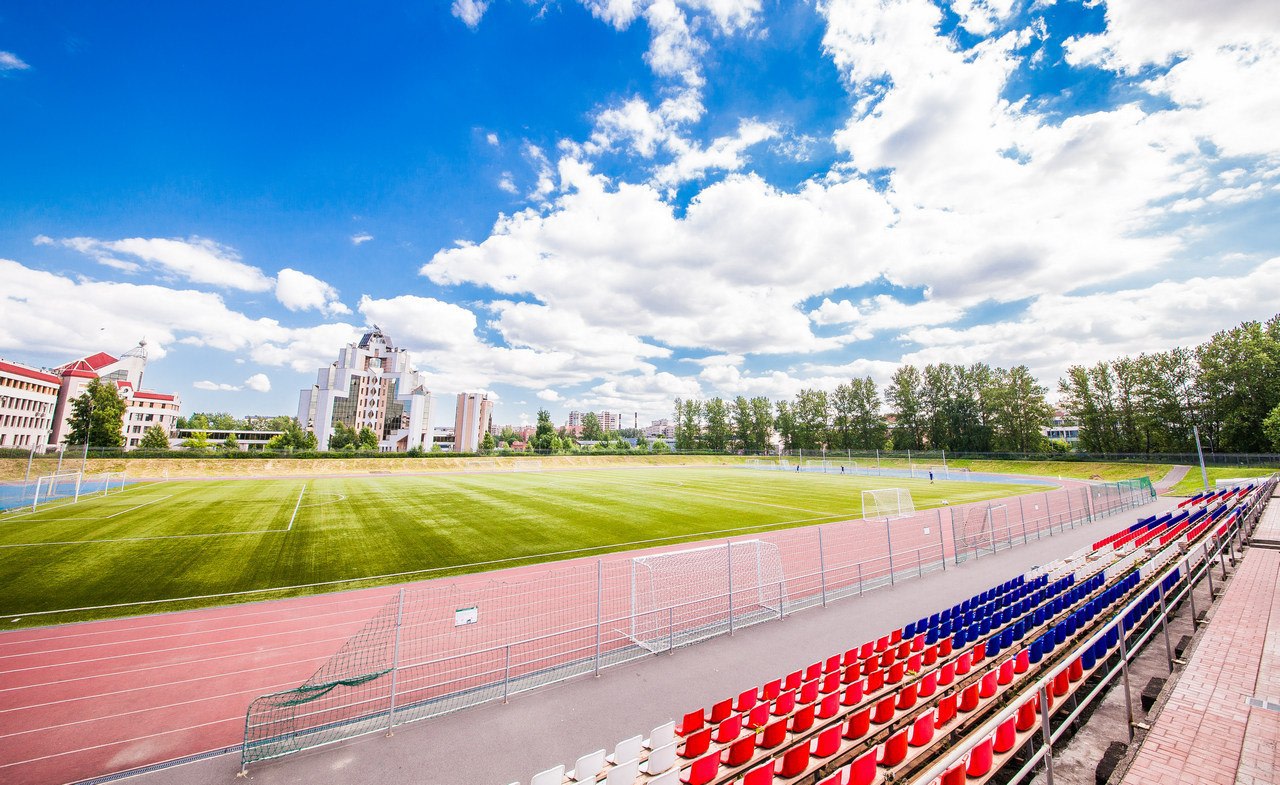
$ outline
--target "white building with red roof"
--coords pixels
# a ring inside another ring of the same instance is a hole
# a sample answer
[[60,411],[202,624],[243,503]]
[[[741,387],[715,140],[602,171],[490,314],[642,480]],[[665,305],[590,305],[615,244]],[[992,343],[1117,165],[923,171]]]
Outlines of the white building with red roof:
[[60,377],[49,371],[37,369],[15,362],[0,360],[0,448],[38,449],[48,444],[51,425],[61,383]]
[[81,395],[90,381],[96,378],[114,382],[120,395],[126,400],[126,409],[122,426],[125,449],[137,447],[147,429],[153,425],[161,425],[169,435],[175,431],[181,404],[180,396],[173,394],[142,390],[142,383],[147,361],[146,342],[142,341],[138,346],[117,357],[101,352],[71,361],[53,370],[60,382],[52,422],[52,431],[48,443],[54,445],[62,443],[70,432],[69,423],[72,412],[71,402]]

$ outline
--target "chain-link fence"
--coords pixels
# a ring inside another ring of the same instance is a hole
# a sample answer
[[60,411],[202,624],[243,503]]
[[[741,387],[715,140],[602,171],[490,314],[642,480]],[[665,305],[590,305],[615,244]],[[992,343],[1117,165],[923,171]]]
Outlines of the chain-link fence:
[[926,510],[905,517],[850,521],[746,536],[693,546],[671,546],[504,573],[502,580],[469,579],[400,592],[301,687],[255,699],[247,711],[242,765],[435,716],[666,651],[844,597],[856,595],[1035,539],[1146,503],[1155,493],[1146,479],[1051,491],[1002,500]]

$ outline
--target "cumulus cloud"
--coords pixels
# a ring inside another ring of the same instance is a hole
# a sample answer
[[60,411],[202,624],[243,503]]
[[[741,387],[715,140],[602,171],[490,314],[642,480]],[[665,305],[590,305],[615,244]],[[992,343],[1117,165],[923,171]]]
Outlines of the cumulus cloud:
[[374,236],[370,234],[361,232],[353,235],[350,238],[353,245],[358,246],[368,242],[374,239]]
[[471,29],[476,29],[490,4],[490,0],[453,0],[451,7],[452,14]]
[[326,315],[350,314],[352,310],[338,300],[338,291],[327,283],[306,273],[289,268],[279,270],[276,278],[275,295],[278,301],[291,311],[317,310]]
[[549,402],[553,402],[562,400],[562,395],[555,390],[547,388],[536,393],[536,397],[541,400]]
[[207,391],[234,392],[246,390],[257,392],[270,392],[271,384],[269,379],[264,373],[258,373],[251,376],[239,385],[235,385],[204,380],[197,381],[192,384],[194,388]]
[[244,388],[257,392],[269,392],[271,389],[271,383],[269,378],[263,373],[255,373],[244,381]]
[[[59,244],[90,256],[100,263],[125,272],[138,272],[144,269],[151,269],[166,278],[179,279],[231,289],[257,292],[270,290],[274,282],[258,268],[244,263],[236,250],[206,238],[192,237],[186,239],[164,238],[132,238],[110,241],[87,237],[75,237],[59,240]],[[38,244],[49,244],[54,241],[39,235],[34,242]]]
[[4,51],[0,51],[0,72],[9,71],[27,70],[32,67],[12,52]]

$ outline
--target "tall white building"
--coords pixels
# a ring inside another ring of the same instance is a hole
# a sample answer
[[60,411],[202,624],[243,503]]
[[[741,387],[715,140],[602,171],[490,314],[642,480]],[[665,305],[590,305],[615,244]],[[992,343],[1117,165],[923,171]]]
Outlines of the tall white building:
[[69,424],[73,411],[72,402],[82,394],[89,383],[95,378],[114,383],[120,396],[127,402],[122,425],[125,448],[138,447],[146,430],[153,425],[160,425],[169,436],[176,430],[176,422],[180,412],[181,398],[175,394],[154,392],[141,389],[147,361],[146,341],[141,341],[137,346],[117,357],[101,352],[68,362],[53,371],[59,376],[60,384],[51,425],[50,445],[61,444],[68,437],[70,430]]
[[47,371],[42,371],[15,363],[0,360],[0,448],[12,448],[35,449],[42,448],[48,443],[49,433],[61,383],[59,377]]
[[376,325],[357,342],[349,344],[340,351],[338,359],[329,366],[319,369],[316,384],[299,392],[298,420],[304,429],[315,432],[319,450],[327,450],[329,440],[337,423],[342,422],[356,430],[369,426],[378,437],[380,451],[401,452],[416,448],[431,449],[430,427],[432,399],[420,373],[413,368],[408,350],[395,347]]
[[485,433],[489,426],[493,404],[483,393],[462,393],[457,396],[457,406],[455,416],[453,452],[475,452],[479,450]]
[[619,430],[623,427],[621,413],[616,412],[602,411],[599,415],[600,424],[603,431],[608,432]]

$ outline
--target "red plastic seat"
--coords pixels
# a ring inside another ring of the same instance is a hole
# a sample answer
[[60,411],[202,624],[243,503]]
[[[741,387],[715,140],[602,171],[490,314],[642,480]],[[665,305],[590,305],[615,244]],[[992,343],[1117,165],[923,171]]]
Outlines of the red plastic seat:
[[852,706],[858,704],[862,699],[864,694],[863,689],[863,683],[859,681],[848,685],[841,696],[841,704],[845,706]]
[[1029,668],[1030,663],[1029,658],[1029,649],[1023,649],[1016,655],[1014,669],[1016,674],[1020,674],[1026,672]]
[[952,640],[949,636],[939,641],[938,646],[938,657],[949,657],[953,650]]
[[1013,748],[1016,742],[1016,716],[1011,716],[997,727],[994,738],[994,752],[998,754],[1006,752]]
[[864,683],[864,693],[868,694],[873,693],[882,689],[885,683],[884,671],[880,670],[876,670],[867,676]]
[[956,674],[956,667],[955,663],[949,662],[942,666],[939,672],[939,684],[946,687],[954,681]]
[[750,728],[754,729],[764,727],[769,721],[771,704],[767,703],[761,703],[753,707],[748,716],[746,724]]
[[858,651],[856,647],[847,650],[841,658],[840,663],[842,667],[846,667],[858,661]]
[[803,681],[803,670],[797,670],[787,675],[783,685],[785,690],[791,690],[793,691],[799,688]]
[[878,656],[862,661],[862,675],[868,675],[881,669]]
[[1065,696],[1070,690],[1069,671],[1066,669],[1055,675],[1052,685],[1052,691],[1054,696],[1059,697]]
[[972,662],[976,663],[981,661],[986,657],[985,642],[979,642],[972,648]]
[[965,712],[970,712],[977,708],[979,701],[979,685],[975,683],[965,687],[961,694],[959,704],[959,710]]
[[919,653],[914,653],[906,661],[906,667],[909,672],[917,673],[921,672],[923,665],[923,655]]
[[817,705],[816,715],[818,719],[827,719],[838,714],[840,707],[840,694],[836,693],[832,693],[823,697],[823,698]]
[[955,674],[961,676],[965,675],[972,669],[972,655],[967,652],[958,657],[955,664]]
[[735,767],[746,764],[754,757],[756,745],[756,735],[752,733],[744,736],[736,741],[722,752],[722,761],[726,766]]
[[760,696],[761,700],[768,701],[776,700],[781,693],[782,687],[782,679],[777,679],[763,685]]
[[840,689],[841,681],[841,673],[838,671],[825,674],[820,683],[820,691],[825,694],[835,693]]
[[868,659],[874,653],[874,642],[867,642],[862,644],[859,651],[859,659],[864,660]]
[[932,709],[918,716],[912,725],[909,743],[911,747],[922,747],[928,745],[934,737],[935,725],[935,713]]
[[787,734],[788,722],[786,718],[781,718],[771,723],[765,727],[756,745],[762,748],[772,748],[777,746],[785,741]]
[[938,656],[938,647],[936,643],[924,649],[923,654],[923,664],[927,666],[935,664]]
[[899,690],[897,697],[897,708],[903,710],[909,709],[913,707],[917,700],[918,684],[913,682]]
[[811,703],[799,709],[792,717],[790,731],[798,733],[808,730],[814,724],[816,705]]
[[810,746],[807,742],[788,749],[774,771],[777,776],[787,779],[800,775],[808,766],[810,754]]
[[895,662],[889,669],[885,679],[886,683],[891,684],[898,684],[902,679],[905,672],[905,668],[903,662]]
[[796,694],[791,691],[785,691],[774,703],[771,712],[776,716],[788,715],[795,709],[796,701]]
[[903,629],[899,628],[894,630],[890,633],[890,637],[889,641],[890,645],[895,645],[902,641],[902,630]]
[[991,769],[993,762],[993,739],[989,736],[976,746],[970,752],[966,769],[967,776],[975,778],[985,776]]
[[1011,658],[1002,663],[999,667],[997,673],[997,680],[998,684],[1003,685],[1009,684],[1013,681],[1015,660]]
[[841,655],[834,655],[825,659],[823,666],[823,673],[826,674],[837,672],[841,666]]
[[741,692],[734,705],[734,710],[741,713],[747,712],[754,708],[758,701],[758,694],[755,688]]
[[798,700],[799,703],[812,703],[817,700],[819,692],[819,682],[816,680],[804,682],[801,688]]
[[850,715],[849,719],[845,725],[842,736],[846,739],[853,740],[861,738],[868,733],[870,725],[871,709],[867,707]]
[[939,785],[963,785],[966,779],[966,762],[962,761],[945,772],[940,779]]
[[675,729],[676,735],[685,736],[704,727],[704,712],[700,709],[685,715]]
[[712,737],[712,730],[709,726],[688,736],[685,743],[679,751],[680,756],[686,758],[695,758],[704,754],[709,748]]
[[878,663],[881,668],[886,668],[893,664],[897,659],[896,653],[892,648],[880,654],[878,659]]
[[893,767],[905,760],[908,750],[910,728],[905,728],[889,737],[882,747],[877,760],[878,764],[887,767]]
[[896,711],[896,703],[894,695],[889,695],[880,700],[876,705],[872,719],[877,724],[883,724],[892,720]]
[[774,778],[774,762],[769,760],[747,772],[741,781],[741,785],[771,785]]
[[715,742],[721,744],[726,744],[733,741],[741,734],[743,722],[743,715],[739,714],[733,714],[718,724],[713,737]]
[[938,671],[931,671],[922,678],[919,683],[918,691],[920,698],[925,698],[929,697],[935,693],[938,687]]
[[957,695],[953,692],[943,697],[938,703],[937,716],[935,723],[935,727],[943,727],[956,717],[957,707]]
[[890,637],[886,635],[878,639],[875,643],[875,652],[881,652],[886,651],[890,645]]
[[995,695],[998,689],[998,672],[994,670],[985,673],[980,680],[979,698],[989,698]]
[[823,663],[820,661],[810,665],[805,669],[804,676],[804,681],[812,681],[819,678],[822,674],[822,669]]
[[719,752],[715,751],[704,756],[695,761],[687,772],[681,774],[680,781],[691,785],[705,785],[715,779],[720,767],[720,757]]
[[841,735],[842,728],[838,724],[821,732],[818,737],[813,746],[812,753],[815,757],[824,758],[829,757],[839,751],[842,742]]
[[709,716],[706,721],[711,724],[715,724],[721,722],[730,716],[733,711],[733,699],[726,699],[713,705]]
[[1073,682],[1079,681],[1083,676],[1083,663],[1081,658],[1076,658],[1069,664],[1069,680]]
[[912,649],[912,641],[903,641],[896,646],[896,659],[901,660],[905,660],[910,656]]
[[875,780],[877,773],[877,749],[872,749],[865,753],[854,761],[849,768],[849,777],[847,785],[869,785]]
[[856,661],[845,668],[841,679],[843,683],[849,683],[860,680],[862,675],[861,664]]
[[1038,696],[1027,701],[1020,706],[1018,711],[1017,718],[1016,727],[1018,731],[1024,732],[1033,728],[1037,724],[1038,718]]
[[818,785],[844,785],[844,779],[848,771],[848,767],[846,766],[833,773],[819,782]]

